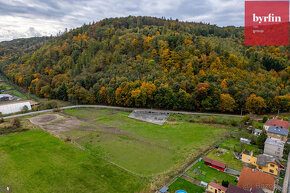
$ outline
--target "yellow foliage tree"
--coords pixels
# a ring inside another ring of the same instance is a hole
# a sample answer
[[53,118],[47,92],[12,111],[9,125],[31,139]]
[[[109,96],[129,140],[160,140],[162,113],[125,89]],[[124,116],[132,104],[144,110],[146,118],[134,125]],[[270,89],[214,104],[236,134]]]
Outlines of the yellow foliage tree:
[[263,98],[255,95],[256,94],[252,94],[247,98],[246,103],[246,110],[249,112],[259,114],[263,113],[266,107],[266,104]]
[[221,88],[227,88],[227,82],[225,78],[221,83],[221,85],[220,83]]
[[233,112],[236,106],[236,101],[228,94],[222,94],[220,95],[220,99],[219,110],[222,112]]
[[137,39],[133,39],[132,42],[132,44],[134,47],[138,47],[139,44]]

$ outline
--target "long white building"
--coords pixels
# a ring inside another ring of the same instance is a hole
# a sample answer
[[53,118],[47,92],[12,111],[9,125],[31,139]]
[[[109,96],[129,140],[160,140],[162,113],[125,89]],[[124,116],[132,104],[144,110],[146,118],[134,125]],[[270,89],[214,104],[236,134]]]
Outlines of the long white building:
[[19,102],[10,103],[6,103],[0,104],[0,111],[3,115],[6,114],[11,114],[19,112],[21,112],[26,105],[29,111],[30,109],[31,111],[31,106],[30,102],[24,101],[23,102],[19,101]]

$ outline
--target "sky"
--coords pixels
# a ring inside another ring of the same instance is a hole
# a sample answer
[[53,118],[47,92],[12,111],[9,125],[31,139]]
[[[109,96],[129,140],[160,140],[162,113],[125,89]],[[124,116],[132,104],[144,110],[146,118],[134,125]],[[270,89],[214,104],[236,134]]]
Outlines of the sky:
[[37,36],[46,36],[55,35],[66,28],[69,29],[79,27],[85,23],[87,24],[94,21],[99,21],[105,18],[133,16],[150,16],[171,18],[186,21],[204,22],[218,25],[219,26],[226,26],[231,25],[240,26],[244,25],[244,0],[149,0],[71,0],[0,0],[0,41],[5,41],[20,38],[25,38]]

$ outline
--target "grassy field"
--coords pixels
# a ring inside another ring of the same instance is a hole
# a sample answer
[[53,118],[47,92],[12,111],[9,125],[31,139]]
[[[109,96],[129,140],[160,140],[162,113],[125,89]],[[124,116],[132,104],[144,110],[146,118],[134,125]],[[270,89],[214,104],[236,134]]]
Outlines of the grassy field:
[[[89,108],[82,108],[80,109],[73,109],[65,110],[66,113],[88,120],[101,125],[94,126],[98,129],[103,126],[103,130],[91,131],[83,132],[84,129],[80,130],[74,130],[63,133],[66,136],[72,137],[75,141],[96,154],[98,154],[110,161],[141,176],[153,176],[157,174],[165,173],[170,171],[180,164],[185,164],[187,158],[191,156],[193,157],[198,155],[204,151],[210,146],[215,144],[220,137],[228,131],[224,128],[219,128],[207,125],[203,125],[195,123],[191,123],[178,116],[172,118],[162,126],[152,124],[128,118],[129,112]],[[97,133],[97,137],[93,135]],[[93,125],[86,125],[91,127]]]
[[174,193],[178,190],[184,190],[189,193],[203,193],[205,192],[205,188],[203,188],[192,183],[182,178],[178,178],[173,184],[169,186],[169,191],[170,193]]
[[234,157],[234,155],[232,151],[228,151],[221,153],[215,149],[206,156],[208,158],[216,160],[224,163],[227,164],[227,167],[233,169],[238,170],[236,171],[241,171],[243,166],[242,162]]
[[0,182],[1,188],[9,186],[13,192],[30,193],[49,193],[53,192],[57,193],[86,192],[108,192],[113,193],[126,192],[136,192],[144,187],[144,179],[135,176],[103,160],[91,155],[90,153],[76,148],[72,144],[68,144],[60,140],[41,130],[33,130],[4,136],[0,136],[0,152],[1,156],[0,163]]
[[[186,176],[187,175],[196,179],[200,181],[203,181],[208,183],[213,182],[220,184],[222,184],[222,180],[227,181],[231,184],[235,185],[238,183],[236,182],[235,181],[235,177],[224,172],[217,170],[206,165],[205,165],[203,161],[201,162],[199,162],[186,172]],[[196,169],[197,169],[201,172],[195,172],[197,173],[192,172]]]
[[[111,192],[148,192],[152,191],[152,185],[159,188],[164,182],[164,178],[172,177],[180,168],[191,160],[196,158],[209,147],[214,145],[229,131],[229,127],[196,123],[189,122],[186,117],[172,115],[169,121],[162,126],[152,124],[128,118],[129,112],[91,108],[69,109],[62,114],[68,120],[68,114],[73,115],[74,119],[81,120],[81,125],[74,126],[77,129],[69,129],[59,134],[60,138],[72,137],[73,144],[65,142],[40,129],[23,118],[22,126],[33,130],[8,135],[0,136],[0,187],[10,186],[13,192]],[[191,190],[199,191],[201,189],[187,181],[181,183],[182,179],[177,181],[173,188],[178,188],[183,184]],[[58,126],[63,123],[60,119],[49,123],[50,126]]]

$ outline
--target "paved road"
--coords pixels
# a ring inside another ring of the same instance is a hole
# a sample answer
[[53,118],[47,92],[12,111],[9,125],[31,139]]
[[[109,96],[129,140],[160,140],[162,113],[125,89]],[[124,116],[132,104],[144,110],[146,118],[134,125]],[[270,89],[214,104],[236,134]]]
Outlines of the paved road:
[[233,175],[240,175],[240,172],[233,169],[227,168],[226,167],[225,172]]
[[[73,105],[75,106],[71,106],[61,107],[61,109],[67,109],[84,107],[88,107],[103,108],[109,109],[124,110],[129,110],[129,111],[137,109],[140,110],[149,110],[157,112],[165,112],[181,114],[186,114],[203,115],[210,115],[219,116],[217,115],[223,116],[227,116],[242,117],[239,115],[225,114],[207,113],[194,112],[182,111],[163,110],[150,109],[142,108],[137,108],[121,107],[115,106],[97,105]],[[18,117],[22,117],[24,116],[37,114],[46,112],[50,112],[54,110],[52,109],[48,109],[46,110],[38,111],[26,113],[13,115],[4,117],[2,118],[6,119]]]
[[286,169],[286,172],[283,185],[282,193],[290,193],[290,183],[289,179],[290,181],[289,175],[290,177],[290,152],[288,155],[288,161]]

